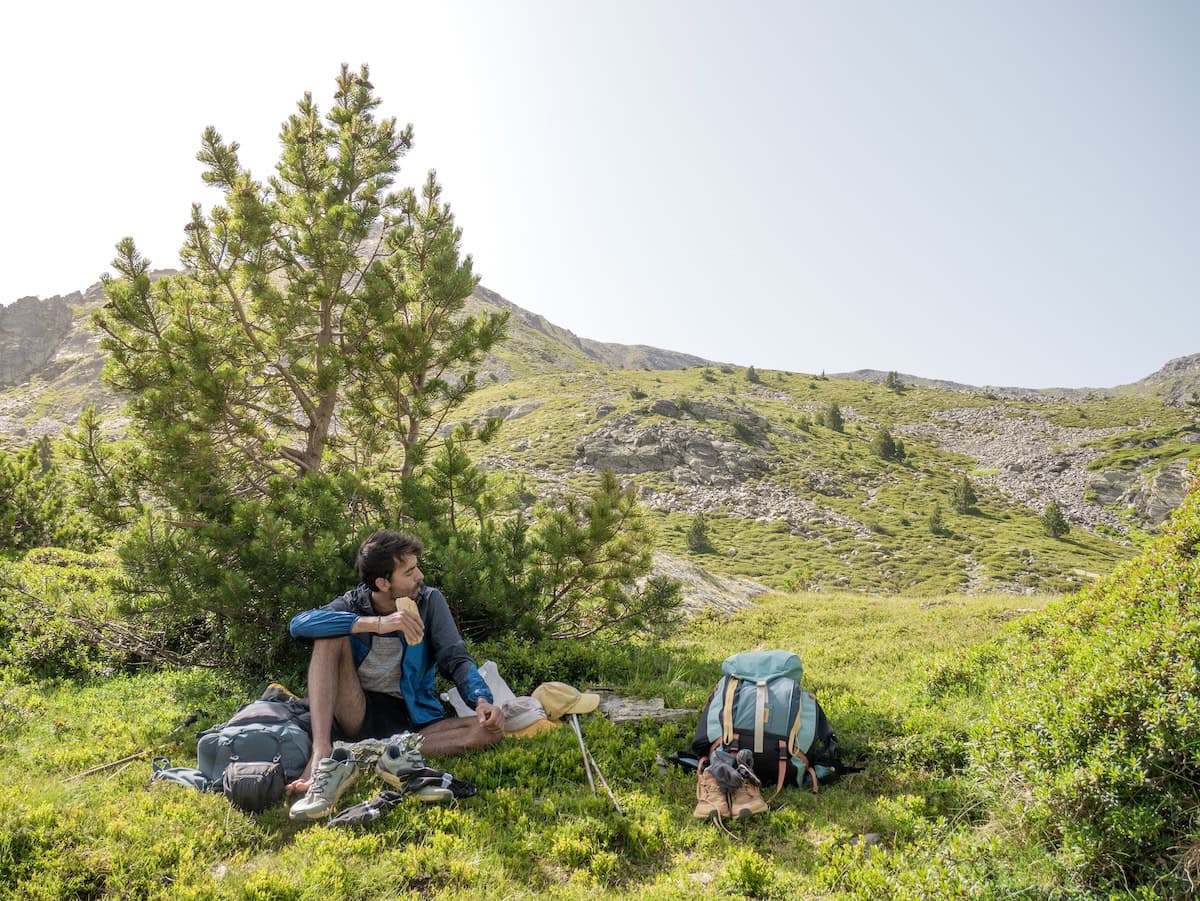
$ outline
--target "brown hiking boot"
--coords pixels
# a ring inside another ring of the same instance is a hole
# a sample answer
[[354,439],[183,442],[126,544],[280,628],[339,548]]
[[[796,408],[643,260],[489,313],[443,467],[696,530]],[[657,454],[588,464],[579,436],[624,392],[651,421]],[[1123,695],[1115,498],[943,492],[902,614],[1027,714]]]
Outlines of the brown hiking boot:
[[727,796],[721,790],[716,780],[708,771],[698,774],[697,793],[697,802],[693,814],[695,818],[710,819],[714,817],[719,818],[730,816],[730,806]]
[[749,779],[745,779],[741,787],[734,792],[730,800],[730,810],[733,817],[748,816],[767,812],[769,807],[762,797],[760,786]]

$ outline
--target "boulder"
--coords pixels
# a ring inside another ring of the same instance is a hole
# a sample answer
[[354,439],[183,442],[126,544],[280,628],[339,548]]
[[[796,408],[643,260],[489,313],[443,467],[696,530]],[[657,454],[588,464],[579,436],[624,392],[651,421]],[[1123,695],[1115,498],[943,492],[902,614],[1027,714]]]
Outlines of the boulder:
[[1087,491],[1094,496],[1096,503],[1107,506],[1117,504],[1125,496],[1137,479],[1137,473],[1132,470],[1105,470],[1090,478],[1087,483]]

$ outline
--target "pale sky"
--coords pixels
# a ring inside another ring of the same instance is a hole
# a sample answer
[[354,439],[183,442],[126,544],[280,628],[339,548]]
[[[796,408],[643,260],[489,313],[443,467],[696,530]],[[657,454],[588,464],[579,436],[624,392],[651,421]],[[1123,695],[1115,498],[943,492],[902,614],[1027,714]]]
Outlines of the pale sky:
[[368,63],[386,114],[415,125],[415,147],[401,169],[401,184],[416,184],[435,166],[484,285],[586,338],[664,347],[760,368],[832,372],[867,367],[980,384],[1106,386],[1137,380],[1173,357],[1200,352],[1200,2],[835,2],[821,3],[573,2],[305,3],[47,3],[10,8],[0,41],[5,187],[0,302],[85,289],[107,269],[117,240],[130,234],[156,266],[175,266],[191,202],[215,203],[194,157],[206,124],[242,145],[242,161],[264,179],[277,157],[279,126],[306,89],[327,109],[340,63]]

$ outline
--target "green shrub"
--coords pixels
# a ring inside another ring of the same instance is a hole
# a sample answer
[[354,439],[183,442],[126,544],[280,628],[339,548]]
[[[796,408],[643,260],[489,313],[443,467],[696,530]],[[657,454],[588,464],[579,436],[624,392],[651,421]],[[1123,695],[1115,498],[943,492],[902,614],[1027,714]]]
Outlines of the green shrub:
[[775,882],[775,875],[773,866],[755,850],[748,848],[740,848],[731,853],[725,873],[725,881],[729,889],[752,898],[762,898],[769,893]]
[[99,531],[74,509],[66,484],[48,439],[43,439],[12,455],[0,450],[0,548],[20,550],[51,545],[74,546],[86,550],[94,549],[99,542]]
[[745,443],[753,444],[757,442],[758,436],[753,428],[740,420],[733,423],[733,430],[736,437],[741,441]]
[[122,647],[122,636],[111,624],[116,617],[118,572],[112,556],[91,555],[69,550],[45,548],[32,551],[15,563],[0,563],[0,667],[25,679],[72,678],[107,675],[139,661],[137,641],[128,637]]
[[983,663],[987,675],[977,677],[997,702],[974,731],[971,747],[973,766],[1020,809],[1026,822],[1087,884],[1115,891],[1152,883],[1164,876],[1163,860],[1179,859],[1181,850],[1193,844],[1200,810],[1200,560],[1200,492],[1194,489],[1162,535],[1141,558],[1123,564],[1105,579],[1027,621]]
[[903,443],[895,439],[887,428],[881,428],[872,439],[871,449],[874,454],[885,460],[900,462],[904,459],[905,453]]

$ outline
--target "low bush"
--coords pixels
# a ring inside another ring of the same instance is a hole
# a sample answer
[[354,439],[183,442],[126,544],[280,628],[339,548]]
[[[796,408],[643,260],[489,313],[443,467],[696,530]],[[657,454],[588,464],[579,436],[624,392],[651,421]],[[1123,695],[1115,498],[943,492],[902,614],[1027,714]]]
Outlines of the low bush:
[[1196,826],[1200,813],[1200,501],[1200,490],[1194,489],[1159,540],[1140,558],[1126,563],[1098,583],[1023,623],[1009,638],[977,658],[980,673],[970,676],[943,675],[943,681],[975,684],[997,699],[992,711],[976,726],[971,745],[973,768],[1017,808],[1022,819],[1086,885],[1114,891],[1144,885],[1169,894],[1182,889],[1182,881],[1167,885],[1164,861],[1177,860],[1176,880],[1182,880],[1185,854],[1200,842]]
[[117,605],[118,570],[111,555],[98,555],[49,548],[33,550],[14,563],[0,563],[0,667],[23,680],[70,678],[109,675],[136,662],[140,658],[133,643],[123,646],[114,615]]

